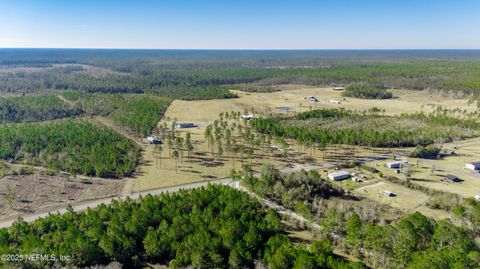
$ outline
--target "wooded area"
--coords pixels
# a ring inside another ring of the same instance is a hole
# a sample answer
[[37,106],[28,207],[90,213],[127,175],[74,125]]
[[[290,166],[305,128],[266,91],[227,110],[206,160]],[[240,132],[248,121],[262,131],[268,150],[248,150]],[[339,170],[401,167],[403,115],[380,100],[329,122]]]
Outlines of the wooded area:
[[384,87],[362,86],[349,86],[342,92],[342,96],[349,97],[359,98],[364,99],[388,99],[393,98],[393,94],[385,89]]
[[[339,52],[312,51],[308,52],[279,51],[275,52],[213,51],[137,51],[133,50],[115,51],[106,50],[102,52],[83,50],[47,50],[33,52],[29,50],[17,50],[7,53],[0,53],[0,65],[16,68],[14,72],[0,73],[0,91],[14,93],[37,92],[48,89],[112,93],[142,93],[146,92],[176,99],[197,99],[230,98],[236,96],[221,86],[226,84],[255,83],[256,87],[244,87],[245,89],[280,84],[300,84],[330,86],[341,84],[346,86],[361,85],[368,87],[397,88],[454,92],[461,94],[477,94],[480,87],[480,56],[473,52],[431,51],[391,52],[373,51],[357,52],[353,51]],[[21,68],[36,68],[35,74]],[[429,55],[428,60],[424,55]]]
[[294,139],[300,142],[309,142],[314,143],[320,148],[329,144],[340,144],[382,147],[403,147],[432,144],[436,142],[448,142],[453,140],[476,136],[480,135],[480,124],[476,120],[455,118],[443,113],[436,113],[426,114],[422,112],[411,114],[405,114],[397,116],[387,116],[376,113],[351,111],[342,109],[318,109],[300,113],[294,116],[286,117],[257,118],[251,121],[252,127],[261,133],[287,138]]
[[[265,211],[258,202],[251,199],[248,194],[226,187],[212,185],[206,188],[156,196],[146,196],[137,201],[128,200],[103,206],[78,213],[70,211],[63,215],[52,215],[29,224],[22,221],[16,222],[11,229],[0,229],[0,253],[45,253],[71,256],[70,262],[59,262],[64,266],[84,266],[108,263],[115,260],[130,268],[142,268],[146,263],[167,264],[173,268],[183,268],[190,265],[196,268],[253,268],[255,263],[266,263],[273,269],[282,268],[364,268],[359,264],[347,262],[333,254],[328,241],[318,241],[308,248],[294,245],[288,237],[281,233],[282,224],[278,215],[272,210]],[[43,262],[24,262],[21,266],[44,265],[52,266],[54,262]],[[2,259],[3,266],[12,265]]]
[[[466,229],[455,225],[448,219],[438,221],[428,218],[417,212],[406,216],[388,225],[382,224],[375,216],[383,208],[354,204],[359,201],[352,200],[341,191],[335,190],[327,180],[321,178],[317,172],[299,172],[288,175],[281,175],[272,166],[266,166],[259,177],[252,176],[247,174],[242,177],[242,183],[261,197],[272,199],[289,208],[293,209],[308,219],[312,219],[319,223],[322,228],[320,233],[326,236],[334,243],[335,247],[359,259],[376,268],[475,268],[480,262],[480,250],[475,244],[474,238],[478,236],[478,227],[480,203],[470,200],[456,208],[456,214],[469,224],[472,229]],[[339,197],[345,201],[340,200],[328,201]]]
[[75,174],[104,177],[120,177],[130,175],[134,170],[139,157],[139,149],[134,142],[111,130],[80,120],[64,120],[59,122],[20,124],[8,124],[0,126],[0,159],[20,163],[43,166],[49,169],[66,171]]
[[71,108],[63,101],[56,96],[50,95],[43,96],[28,96],[0,97],[0,113],[1,123],[20,122],[25,122],[42,121],[68,117],[81,115],[83,111],[77,108]]

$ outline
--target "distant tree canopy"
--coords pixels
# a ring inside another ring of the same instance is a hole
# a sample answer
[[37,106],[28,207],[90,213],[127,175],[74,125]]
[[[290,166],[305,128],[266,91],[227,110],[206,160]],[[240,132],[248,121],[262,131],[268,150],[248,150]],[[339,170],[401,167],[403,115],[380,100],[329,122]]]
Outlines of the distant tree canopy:
[[49,120],[68,117],[76,116],[83,113],[82,109],[75,108],[71,108],[63,101],[56,96],[50,95],[43,96],[30,96],[0,97],[0,123],[19,122],[28,122]]
[[[273,211],[265,211],[258,202],[253,200],[245,193],[223,186],[210,186],[200,189],[156,196],[147,195],[138,201],[127,200],[106,205],[80,213],[68,212],[63,215],[52,215],[29,224],[22,221],[17,222],[9,229],[0,229],[0,254],[13,253],[31,253],[65,255],[70,256],[70,260],[60,262],[64,267],[87,266],[117,261],[129,268],[142,268],[148,263],[168,264],[172,268],[184,268],[190,265],[196,268],[254,268],[254,261],[261,261],[275,268],[363,268],[360,264],[347,262],[333,254],[329,244],[325,241],[316,242],[309,249],[295,246],[288,237],[281,234],[282,223],[278,215]],[[43,265],[49,267],[54,263],[48,261],[30,262],[24,261],[23,266]],[[20,263],[10,263],[1,259],[0,264],[18,266]]]
[[300,113],[294,116],[288,117],[257,118],[251,121],[252,126],[261,133],[287,138],[295,139],[301,142],[311,142],[319,145],[338,144],[361,145],[379,147],[400,147],[405,146],[428,145],[438,141],[447,142],[455,139],[472,137],[480,135],[480,123],[472,119],[460,119],[441,113],[433,113],[429,114],[421,113],[405,114],[397,116],[389,116],[374,114],[367,112],[362,113],[341,109],[319,109]]
[[75,174],[80,174],[104,177],[118,177],[130,175],[134,170],[139,157],[139,148],[130,140],[111,130],[78,120],[66,120],[48,123],[12,124],[0,125],[0,159],[16,162],[22,162],[33,165],[40,165],[50,169],[66,171]]
[[[77,50],[63,51],[53,50],[49,51],[31,50],[0,53],[0,65],[16,69],[11,72],[0,73],[0,91],[17,93],[28,92],[38,92],[46,89],[75,90],[90,92],[119,93],[141,93],[148,92],[175,99],[206,99],[232,97],[236,96],[220,86],[227,84],[245,84],[254,83],[261,87],[270,85],[292,83],[314,85],[363,85],[370,87],[402,88],[420,90],[427,89],[457,92],[467,94],[478,93],[480,86],[480,55],[474,51],[434,51],[412,52],[384,51],[362,52],[299,52],[280,51],[276,52],[214,51],[154,51],[146,52],[130,50],[116,51],[91,51]],[[37,67],[34,75],[22,67]]]
[[364,99],[388,99],[393,98],[393,94],[383,87],[365,86],[349,86],[342,92],[342,96],[349,97],[359,98]]

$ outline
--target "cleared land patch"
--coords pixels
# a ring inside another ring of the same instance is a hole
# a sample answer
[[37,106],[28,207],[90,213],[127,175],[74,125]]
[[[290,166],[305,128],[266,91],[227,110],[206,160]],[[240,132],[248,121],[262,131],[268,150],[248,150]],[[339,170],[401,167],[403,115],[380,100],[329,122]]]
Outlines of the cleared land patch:
[[36,173],[27,175],[9,175],[0,179],[0,218],[22,213],[33,213],[63,204],[105,197],[115,196],[121,194],[125,183],[125,180],[110,180],[98,179],[76,178],[66,174],[54,175],[50,176],[38,171]]

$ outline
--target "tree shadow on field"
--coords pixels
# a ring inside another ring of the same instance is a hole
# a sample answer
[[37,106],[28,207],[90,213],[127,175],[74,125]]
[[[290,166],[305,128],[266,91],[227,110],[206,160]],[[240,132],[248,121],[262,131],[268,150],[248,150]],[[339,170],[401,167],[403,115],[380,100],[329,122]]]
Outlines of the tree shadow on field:
[[423,182],[435,182],[435,180],[428,179],[422,178],[411,178],[410,181]]

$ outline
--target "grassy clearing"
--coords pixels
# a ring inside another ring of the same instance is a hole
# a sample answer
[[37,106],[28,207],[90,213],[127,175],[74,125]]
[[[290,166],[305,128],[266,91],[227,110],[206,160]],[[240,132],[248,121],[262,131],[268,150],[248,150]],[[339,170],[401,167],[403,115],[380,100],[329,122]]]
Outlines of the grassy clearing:
[[[191,101],[176,100],[172,102],[166,111],[161,124],[168,118],[167,125],[169,126],[172,120],[176,119],[181,122],[192,122],[196,124],[197,128],[177,130],[177,135],[183,137],[187,131],[191,133],[195,148],[194,152],[199,154],[197,161],[177,163],[170,156],[165,148],[162,153],[161,166],[156,165],[157,160],[153,156],[153,146],[145,145],[140,164],[134,179],[127,182],[125,192],[129,193],[133,191],[163,187],[205,180],[215,177],[220,178],[228,176],[231,169],[241,169],[241,163],[238,159],[234,163],[229,153],[221,158],[223,165],[212,167],[202,165],[212,159],[210,154],[211,150],[205,140],[204,133],[206,126],[216,120],[220,113],[232,111],[256,111],[256,115],[265,113],[270,114],[283,114],[272,109],[279,106],[288,106],[299,112],[309,110],[310,103],[303,97],[312,95],[320,97],[319,107],[335,107],[335,105],[327,103],[328,99],[341,98],[341,93],[330,88],[322,88],[299,85],[280,85],[274,87],[280,90],[272,93],[247,93],[236,91],[240,98],[232,99]],[[368,109],[375,106],[386,110],[384,115],[393,115],[420,110],[430,112],[439,105],[449,108],[461,107],[474,108],[468,104],[468,99],[458,99],[447,96],[441,96],[424,92],[415,92],[403,90],[394,90],[395,96],[399,97],[393,102],[389,100],[348,99],[340,105],[350,109],[359,110]],[[294,141],[286,140],[290,144],[291,154],[288,160],[284,160],[280,152],[267,149],[257,149],[248,163],[252,164],[254,170],[258,170],[263,163],[270,163],[280,168],[292,169],[291,164],[298,163],[294,168],[308,167],[315,163],[321,163],[352,157],[352,153],[338,146],[332,147],[327,146],[325,152],[326,160],[323,159],[325,153],[315,149],[310,157],[310,152],[301,150]],[[357,147],[355,154],[359,157],[367,157],[385,153],[388,149],[374,149],[366,147]],[[431,106],[423,106],[427,103],[431,103]],[[398,149],[391,149],[387,151],[394,151]]]

